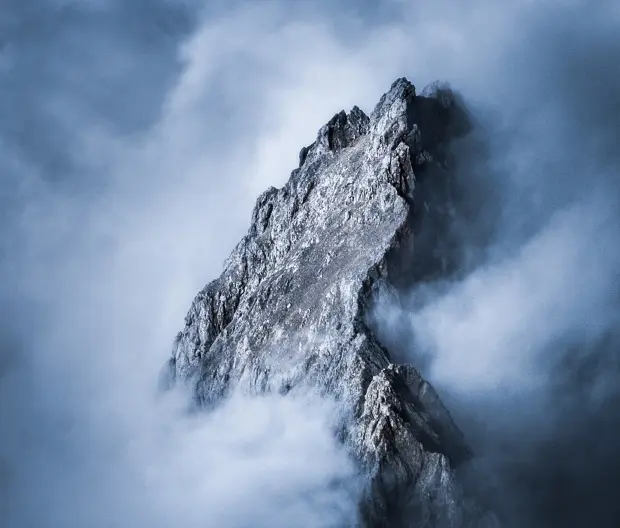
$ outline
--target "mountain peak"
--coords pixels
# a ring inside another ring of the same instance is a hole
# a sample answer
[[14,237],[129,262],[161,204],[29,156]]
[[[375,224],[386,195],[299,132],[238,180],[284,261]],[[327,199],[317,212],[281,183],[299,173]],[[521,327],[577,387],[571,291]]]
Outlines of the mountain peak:
[[[206,407],[218,405],[235,391],[250,394],[317,394],[336,401],[343,417],[340,435],[357,463],[366,490],[360,506],[361,525],[370,528],[386,526],[479,526],[493,519],[466,496],[453,470],[472,454],[439,398],[413,365],[397,365],[365,321],[376,287],[389,280],[390,263],[414,243],[415,224],[425,215],[432,220],[444,214],[441,208],[433,212],[428,196],[437,186],[427,187],[426,180],[447,180],[444,154],[454,136],[449,125],[454,110],[433,98],[418,97],[411,82],[402,77],[383,95],[369,118],[358,108],[338,113],[320,129],[315,142],[300,152],[300,164],[282,189],[270,188],[258,198],[249,230],[226,261],[222,274],[197,294],[175,343],[169,369],[173,378],[193,384],[197,400]],[[413,259],[426,259],[424,246],[417,244]],[[434,171],[432,179],[423,176]]]
[[412,83],[405,77],[400,77],[393,82],[387,92],[382,97],[376,108],[374,113],[379,112],[384,108],[386,103],[391,104],[396,101],[402,101],[407,102],[416,97],[416,89],[413,83]]

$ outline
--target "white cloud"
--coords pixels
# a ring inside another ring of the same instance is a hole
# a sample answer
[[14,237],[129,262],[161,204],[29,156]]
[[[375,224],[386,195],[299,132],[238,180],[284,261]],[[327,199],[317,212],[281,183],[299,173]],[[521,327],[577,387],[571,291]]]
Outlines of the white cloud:
[[610,285],[616,278],[620,256],[612,246],[618,232],[607,224],[612,216],[601,201],[577,206],[557,214],[529,241],[512,255],[503,256],[501,260],[482,267],[438,297],[410,318],[412,329],[420,339],[420,346],[430,351],[433,361],[428,374],[437,383],[455,393],[465,394],[479,392],[489,395],[499,391],[526,391],[544,388],[570,346],[583,341],[591,342],[602,335],[617,319],[613,305],[614,297]]

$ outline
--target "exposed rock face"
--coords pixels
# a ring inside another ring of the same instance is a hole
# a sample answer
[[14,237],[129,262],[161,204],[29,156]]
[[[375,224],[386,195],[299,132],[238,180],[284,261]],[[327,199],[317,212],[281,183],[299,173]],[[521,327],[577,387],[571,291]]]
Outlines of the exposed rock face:
[[197,399],[204,405],[215,405],[236,389],[252,394],[313,390],[337,400],[343,412],[342,438],[369,478],[368,494],[361,507],[360,524],[369,527],[430,527],[495,526],[494,521],[466,497],[453,469],[471,454],[460,432],[432,388],[411,365],[392,365],[389,352],[377,340],[364,320],[376,284],[398,273],[399,255],[428,251],[424,266],[410,268],[414,280],[442,262],[428,248],[416,246],[416,224],[422,216],[448,217],[448,142],[463,130],[463,117],[449,89],[436,85],[419,97],[408,80],[399,78],[385,94],[369,118],[356,106],[350,113],[340,112],[320,129],[315,142],[300,152],[300,164],[282,189],[270,188],[257,199],[249,232],[231,254],[220,277],[205,287],[196,297],[187,316],[185,327],[176,338],[170,370],[174,378],[195,381]]

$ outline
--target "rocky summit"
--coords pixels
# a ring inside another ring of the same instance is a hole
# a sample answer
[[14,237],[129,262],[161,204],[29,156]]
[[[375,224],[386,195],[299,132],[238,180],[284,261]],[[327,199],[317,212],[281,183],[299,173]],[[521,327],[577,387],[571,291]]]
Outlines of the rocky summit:
[[459,466],[473,456],[460,431],[430,384],[424,380],[413,365],[398,364],[372,330],[367,318],[378,285],[416,282],[444,267],[439,236],[421,236],[420,226],[431,232],[450,219],[450,142],[468,131],[467,116],[449,87],[435,83],[419,94],[409,80],[401,78],[383,95],[370,117],[357,107],[337,114],[320,129],[314,142],[300,151],[299,165],[282,188],[269,188],[257,199],[249,230],[224,264],[223,274],[197,294],[175,341],[169,368],[170,378],[194,384],[196,397],[202,406],[215,406],[234,392],[296,394],[311,391],[336,401],[342,417],[340,438],[358,464],[365,488],[357,519],[350,526],[371,527],[477,527],[498,526],[494,516],[486,511],[459,480]]

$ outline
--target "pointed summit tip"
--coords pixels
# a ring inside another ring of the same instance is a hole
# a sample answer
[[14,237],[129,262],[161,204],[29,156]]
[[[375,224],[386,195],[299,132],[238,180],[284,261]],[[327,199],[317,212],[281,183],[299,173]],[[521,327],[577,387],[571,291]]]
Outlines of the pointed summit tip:
[[404,96],[416,96],[416,91],[415,86],[405,77],[400,77],[393,82],[388,93],[397,94]]
[[393,82],[389,90],[385,93],[383,95],[374,110],[371,116],[371,120],[376,121],[385,113],[390,113],[389,109],[395,105],[400,106],[406,106],[413,102],[416,96],[416,88],[406,77],[400,77]]
[[413,126],[413,116],[416,97],[416,88],[406,77],[400,77],[393,82],[390,88],[381,98],[370,117],[370,127],[371,135],[376,139],[374,143],[375,147],[393,148],[398,142]]

